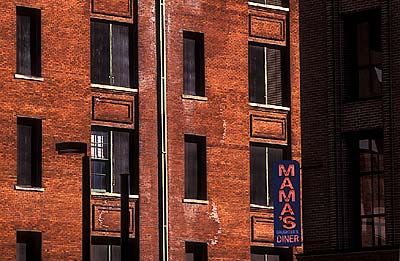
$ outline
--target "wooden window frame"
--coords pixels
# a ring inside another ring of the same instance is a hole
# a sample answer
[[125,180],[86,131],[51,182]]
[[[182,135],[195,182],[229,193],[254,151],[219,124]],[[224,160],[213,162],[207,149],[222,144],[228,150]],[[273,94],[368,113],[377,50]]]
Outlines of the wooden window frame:
[[[184,139],[185,171],[185,193],[184,198],[188,199],[207,200],[207,173],[206,168],[207,170],[206,147],[206,136],[190,135],[185,134]],[[196,162],[197,166],[196,167],[197,171],[196,176],[191,176],[195,174],[190,172],[190,169],[188,165],[190,160],[189,155],[187,149],[187,143],[193,143],[197,144],[197,155]],[[195,178],[197,183],[197,187],[194,193],[191,187],[188,180],[193,180],[191,179]]]
[[[16,53],[16,73],[22,75],[38,77],[42,76],[41,75],[41,10],[39,9],[29,8],[20,6],[16,6],[16,44],[17,48]],[[26,16],[30,17],[30,21],[29,36],[30,40],[29,47],[30,51],[29,56],[30,63],[29,70],[25,71],[23,67],[23,59],[20,55],[20,50],[24,44],[19,36],[20,26],[22,26],[19,18],[23,16]]]
[[[183,94],[186,95],[205,97],[205,67],[204,46],[204,33],[195,32],[183,31]],[[188,48],[186,44],[186,40],[191,40],[195,42],[195,46],[194,51],[195,51],[194,56],[195,64],[194,62],[195,69],[194,73],[195,77],[195,86],[188,86],[185,79],[190,76],[188,76],[188,69],[185,61],[188,50]]]
[[[38,188],[42,187],[42,123],[41,119],[37,119],[22,117],[17,117],[17,185],[23,187],[34,187]],[[30,149],[31,147],[30,155],[31,159],[30,168],[30,181],[26,182],[22,181],[27,178],[23,176],[28,175],[22,171],[25,171],[20,168],[20,164],[19,164],[22,151],[19,150],[23,148],[18,148],[23,144],[20,144],[20,133],[22,126],[28,127],[31,129],[30,136]]]

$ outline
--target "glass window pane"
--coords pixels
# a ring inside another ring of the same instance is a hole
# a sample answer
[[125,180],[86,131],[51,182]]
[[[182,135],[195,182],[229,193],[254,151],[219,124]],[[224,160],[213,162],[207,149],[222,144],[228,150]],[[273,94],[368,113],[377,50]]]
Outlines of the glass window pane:
[[262,146],[250,146],[250,180],[251,186],[250,190],[251,204],[261,205],[263,206],[267,206],[266,183],[266,179],[267,175],[266,170],[266,147]]
[[372,214],[372,191],[371,176],[367,175],[365,176],[360,177],[360,199],[361,211],[361,215],[367,215]]
[[385,218],[383,217],[377,217],[375,218],[374,219],[375,237],[375,245],[377,246],[381,246],[385,244]]
[[17,73],[28,75],[32,75],[31,46],[31,25],[32,21],[31,16],[27,15],[18,14],[17,17]]
[[251,102],[262,104],[266,104],[265,97],[266,94],[265,89],[266,84],[265,61],[265,52],[264,47],[250,44],[249,49],[248,59],[249,59],[248,65],[249,75],[248,74],[249,80],[249,98]]
[[361,239],[362,247],[369,247],[373,246],[373,229],[372,218],[363,218],[361,221],[362,225],[361,226]]
[[113,245],[111,246],[112,256],[111,261],[120,261],[121,259],[121,249],[119,245]]
[[32,130],[32,126],[18,124],[17,143],[18,143],[17,158],[18,163],[17,168],[17,185],[32,185]]
[[108,163],[108,161],[104,161],[94,160],[92,159],[91,163],[92,167],[92,188],[95,189],[107,191],[108,185],[108,177],[109,173],[108,168],[109,168]]
[[130,78],[131,80],[130,71],[130,55],[129,48],[131,44],[129,40],[129,26],[126,25],[112,24],[112,79],[111,84],[117,86],[130,87]]
[[107,22],[95,21],[91,21],[90,38],[91,36],[91,82],[94,83],[109,85],[111,83],[110,80],[110,24]]
[[266,261],[266,259],[265,254],[253,254],[252,252],[251,257],[251,261]]
[[280,49],[266,48],[267,56],[267,104],[281,106],[283,105],[282,100],[282,76],[281,51]]
[[185,141],[185,198],[192,199],[197,199],[199,191],[198,190],[198,144],[194,142],[189,142]]
[[370,172],[371,170],[371,154],[368,152],[361,152],[359,158],[360,156],[360,162],[359,160],[360,167],[359,165],[360,171],[361,172]]
[[267,195],[269,198],[269,206],[273,206],[273,180],[273,167],[276,162],[283,159],[283,149],[279,148],[268,148],[268,195]]
[[109,261],[108,258],[108,245],[92,245],[91,258],[92,261]]
[[104,131],[92,131],[91,136],[91,155],[92,159],[109,159],[109,133]]
[[125,174],[130,173],[130,163],[129,142],[130,134],[127,132],[121,132],[113,131],[113,160],[112,158],[113,166],[113,171],[112,192],[120,193],[120,174]]
[[385,213],[384,196],[384,179],[383,174],[379,174],[374,176],[374,214],[383,214]]
[[280,259],[278,255],[267,255],[266,261],[279,261]]
[[194,253],[186,253],[186,261],[195,261],[194,257]]
[[196,95],[196,39],[184,38],[183,46],[184,58],[184,93],[187,94],[192,95]]
[[358,65],[361,66],[365,66],[369,65],[369,24],[368,22],[364,22],[362,23],[358,23],[357,26],[357,49]]
[[26,261],[27,259],[27,244],[25,243],[17,243],[17,247],[16,260],[19,261]]
[[366,67],[367,68],[362,68],[358,70],[358,76],[359,98],[366,98],[371,97],[370,84],[370,70]]
[[372,97],[377,96],[381,94],[382,84],[382,71],[381,69],[377,67],[374,67],[369,69],[370,73],[369,77],[370,79],[370,96]]

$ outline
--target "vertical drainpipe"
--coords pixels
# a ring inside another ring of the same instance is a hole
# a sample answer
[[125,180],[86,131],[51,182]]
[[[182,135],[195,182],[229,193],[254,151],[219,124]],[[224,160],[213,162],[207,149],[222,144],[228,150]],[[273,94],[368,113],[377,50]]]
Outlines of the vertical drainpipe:
[[160,124],[159,128],[160,132],[159,136],[161,140],[161,156],[159,170],[161,190],[161,201],[160,205],[161,209],[161,231],[160,232],[161,256],[160,260],[164,261],[168,261],[168,190],[167,145],[167,119],[166,96],[166,52],[165,29],[165,0],[157,0],[159,15],[158,35],[159,43],[158,48],[159,56],[159,80],[160,78],[159,87],[159,124]]

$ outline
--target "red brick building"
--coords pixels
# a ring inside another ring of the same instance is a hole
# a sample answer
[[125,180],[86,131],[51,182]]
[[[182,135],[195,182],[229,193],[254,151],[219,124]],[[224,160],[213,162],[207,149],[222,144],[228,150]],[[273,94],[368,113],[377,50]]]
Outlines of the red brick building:
[[[116,0],[57,1],[3,0],[0,4],[1,17],[0,58],[0,118],[2,129],[1,193],[3,214],[0,223],[3,234],[0,239],[1,259],[7,260],[81,260],[91,253],[91,260],[120,260],[120,210],[121,174],[130,174],[129,214],[131,260],[267,260],[292,260],[293,249],[273,247],[273,199],[271,195],[271,165],[277,159],[301,159],[298,0],[216,1],[148,1]],[[81,142],[87,144],[87,155],[91,157],[90,186],[83,186],[82,154],[57,154],[56,144],[62,142]],[[90,203],[81,200],[90,189]],[[81,248],[87,244],[90,252]]]
[[315,1],[305,0],[300,2],[301,76],[302,88],[303,192],[303,209],[304,255],[299,255],[298,260],[399,260],[399,254],[399,181],[398,177],[399,155],[396,150],[399,145],[397,113],[400,95],[397,85],[399,78],[397,58],[400,54],[397,47],[399,7],[399,1],[344,1]]

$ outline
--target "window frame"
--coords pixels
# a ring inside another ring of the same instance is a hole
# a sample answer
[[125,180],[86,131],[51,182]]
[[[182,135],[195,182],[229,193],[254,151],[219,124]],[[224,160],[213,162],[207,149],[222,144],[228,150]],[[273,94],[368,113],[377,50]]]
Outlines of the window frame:
[[[288,158],[288,150],[287,146],[264,143],[254,142],[250,142],[249,148],[249,152],[250,162],[249,160],[250,168],[250,207],[262,208],[273,209],[274,207],[272,196],[273,196],[273,190],[272,185],[273,179],[271,178],[273,173],[269,173],[269,154],[268,149],[277,149],[281,150],[282,156],[281,160],[284,160]],[[251,180],[253,175],[252,170],[252,147],[257,147],[265,149],[265,186],[266,184],[264,198],[267,205],[261,205],[256,203],[252,201],[253,193]],[[270,183],[271,180],[271,185]]]
[[[22,117],[17,117],[17,167],[17,186],[21,187],[42,188],[42,121],[41,119]],[[25,183],[24,185],[23,180],[27,178],[23,176],[27,175],[21,172],[24,170],[20,168],[20,164],[21,156],[21,152],[19,147],[23,145],[19,142],[21,142],[20,131],[21,131],[20,126],[30,127],[30,155],[31,159],[30,166],[30,182]]]
[[208,259],[208,248],[207,243],[199,242],[197,242],[185,241],[185,260],[187,260],[187,254],[193,254],[193,261],[207,261]]
[[250,252],[252,256],[252,254],[261,255],[270,255],[279,256],[279,261],[291,261],[293,257],[293,252],[292,248],[281,248],[273,247],[255,246],[251,246],[251,250]]
[[[135,148],[137,148],[136,139],[136,132],[131,129],[124,129],[108,127],[102,126],[92,125],[91,132],[91,145],[90,143],[91,151],[91,192],[95,194],[100,193],[98,194],[120,195],[120,192],[116,192],[115,187],[116,185],[112,183],[113,178],[117,176],[113,171],[114,164],[115,158],[114,160],[113,146],[115,142],[113,141],[115,132],[120,133],[125,133],[129,135],[129,142],[128,146],[129,150],[129,179],[130,195],[137,195],[138,190],[137,185],[137,178],[135,174],[137,172],[136,168],[138,164],[135,164],[137,157],[137,153]],[[94,132],[102,132],[107,133],[108,139],[107,147],[108,155],[107,159],[94,158],[93,152],[93,147],[92,136]],[[106,162],[106,169],[107,173],[105,173],[106,179],[106,189],[93,188],[93,161],[97,161]]]
[[[347,83],[349,90],[349,95],[350,101],[358,101],[381,98],[383,94],[383,76],[381,82],[379,84],[379,93],[363,97],[360,94],[360,87],[359,72],[363,69],[368,69],[369,73],[369,76],[374,75],[373,69],[376,68],[381,67],[381,74],[383,75],[383,57],[382,34],[382,15],[380,9],[375,9],[356,13],[343,15],[344,33],[344,44],[346,52],[345,55],[345,65],[347,68]],[[357,36],[358,31],[357,26],[366,22],[368,23],[368,41],[369,45],[368,52],[369,53],[368,57],[369,61],[368,65],[358,65],[358,52],[359,48]],[[377,63],[371,62],[372,51],[381,52],[381,62]],[[372,81],[369,77],[368,86],[368,92],[372,92]],[[371,47],[371,45],[376,45],[376,50]],[[374,37],[380,36],[376,40]],[[377,31],[373,31],[375,27]]]
[[[205,50],[204,33],[198,32],[187,31],[183,31],[182,56],[183,66],[183,95],[203,97],[206,97],[205,88]],[[186,58],[186,52],[188,52],[185,40],[191,40],[195,42],[194,53],[194,65],[195,67],[193,72],[195,76],[195,86],[187,86],[186,79],[187,75]]]
[[[353,177],[355,200],[354,208],[355,206],[355,230],[357,237],[356,247],[364,249],[385,247],[386,234],[384,235],[383,243],[379,237],[377,244],[375,244],[375,218],[384,218],[383,227],[384,225],[383,231],[386,231],[386,221],[385,194],[383,190],[383,213],[375,213],[374,206],[374,193],[373,188],[374,186],[373,181],[374,177],[378,178],[378,188],[379,186],[380,175],[384,184],[384,177],[385,171],[382,165],[383,169],[374,170],[372,155],[377,153],[378,157],[378,161],[380,162],[379,155],[379,151],[375,153],[372,150],[372,140],[374,140],[381,143],[381,149],[382,163],[384,166],[384,159],[383,136],[381,131],[370,131],[358,135],[354,137],[352,151],[357,152],[353,155],[351,160],[355,163],[353,167],[355,174]],[[362,214],[361,209],[362,200],[363,196],[361,194],[362,192],[360,188],[361,184],[361,179],[367,176],[371,177],[370,191],[371,197],[371,214]],[[368,151],[371,158],[370,163],[371,171],[361,171],[360,164],[361,149],[359,143],[362,140],[368,140]],[[371,230],[372,246],[363,246],[363,236],[362,231],[363,219],[367,220],[372,218],[372,226]],[[378,194],[378,198],[380,198],[381,194]]]
[[[16,74],[36,78],[41,78],[41,9],[24,7],[25,6],[16,6]],[[30,51],[29,55],[30,59],[30,73],[23,71],[23,64],[21,64],[20,49],[22,48],[21,43],[19,31],[20,25],[20,16],[26,16],[30,17],[29,27],[29,36],[30,40],[29,47]]]
[[248,0],[249,4],[257,4],[261,5],[278,7],[285,8],[289,8],[289,0],[263,0],[259,1],[255,0]]
[[[19,254],[19,250],[21,246],[21,244],[25,244],[26,252],[25,251],[26,259],[24,260],[38,260],[38,261],[42,260],[42,233],[38,231],[33,231],[17,230],[16,233],[16,260],[22,259],[22,257],[18,259]],[[39,250],[34,248],[39,247]],[[38,240],[38,242],[34,241]]]
[[[133,24],[103,19],[95,18],[90,18],[90,58],[91,64],[90,68],[91,72],[91,86],[101,88],[119,89],[123,91],[134,91],[137,87],[137,46],[136,42],[137,36],[137,32],[136,28]],[[113,73],[113,62],[114,58],[113,45],[114,41],[113,36],[114,31],[113,26],[119,26],[126,27],[128,31],[128,48],[127,52],[129,53],[128,58],[129,62],[129,66],[127,74],[129,77],[128,81],[127,86],[119,84],[115,84],[115,77]],[[95,49],[93,45],[94,39],[94,32],[93,25],[95,23],[108,25],[108,33],[107,33],[109,41],[108,44],[108,50],[107,54],[108,60],[108,77],[109,81],[107,82],[98,81],[93,79],[95,71],[101,71],[101,68],[94,68],[94,66],[99,65],[102,61],[96,64],[96,56],[94,56],[94,51]]]
[[[252,41],[248,41],[248,86],[249,104],[253,106],[269,107],[273,108],[284,109],[290,109],[290,76],[289,53],[289,48],[286,46],[282,46],[264,43]],[[264,68],[263,72],[264,76],[263,78],[264,86],[263,85],[264,93],[264,102],[259,102],[252,99],[251,93],[257,91],[252,89],[251,79],[251,46],[263,48],[264,62],[263,66]],[[280,50],[280,78],[281,82],[280,86],[281,104],[276,104],[268,103],[268,98],[269,94],[268,83],[269,82],[268,75],[268,57],[267,50]]]
[[[91,242],[91,255],[93,255],[94,251],[93,250],[93,246],[106,246],[107,250],[107,261],[112,261],[112,252],[113,246],[118,246],[121,252],[120,243],[120,238],[112,237],[93,236]],[[94,260],[92,256],[91,256],[91,260]],[[132,243],[130,238],[130,244]]]
[[[206,136],[195,135],[189,134],[185,134],[184,137],[184,199],[203,200],[207,200],[207,158],[206,154],[207,146]],[[189,160],[189,155],[187,149],[187,143],[195,143],[197,146],[197,152],[196,166],[197,174],[194,178],[193,176],[187,177],[192,174],[189,173],[190,169],[187,165]],[[192,191],[188,180],[191,180],[196,177],[197,187],[195,192]],[[195,193],[196,195],[191,196]]]

